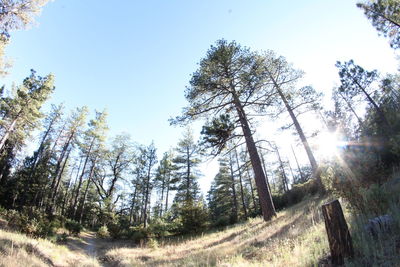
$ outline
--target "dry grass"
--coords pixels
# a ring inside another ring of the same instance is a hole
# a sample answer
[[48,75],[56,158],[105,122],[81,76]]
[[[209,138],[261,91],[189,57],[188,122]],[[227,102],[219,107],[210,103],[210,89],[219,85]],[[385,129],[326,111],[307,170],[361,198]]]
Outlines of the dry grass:
[[[122,241],[113,242],[96,238],[94,233],[84,233],[78,238],[69,238],[66,246],[59,246],[45,240],[31,239],[23,235],[0,230],[0,254],[0,266],[100,266],[100,262],[108,266],[311,266],[318,265],[322,259],[327,257],[329,250],[320,207],[328,198],[311,198],[286,210],[279,212],[277,217],[269,222],[265,222],[260,218],[252,219],[245,223],[235,225],[220,231],[206,234],[201,236],[170,239],[157,242],[149,242],[147,246],[137,247],[129,247],[130,242]],[[93,258],[97,256],[99,261]]]
[[47,240],[39,239],[32,239],[22,234],[14,233],[0,230],[0,266],[21,266],[25,267],[36,266],[94,266],[100,266],[96,260],[82,253],[74,252],[71,251],[64,246],[56,245]]
[[278,213],[278,217],[269,222],[263,222],[261,218],[253,219],[246,223],[234,226],[222,231],[204,235],[180,242],[174,241],[163,241],[158,247],[154,247],[128,248],[110,249],[105,255],[109,262],[119,266],[289,266],[308,266],[317,265],[320,259],[326,256],[329,250],[320,209],[321,204],[327,199],[317,199],[313,198]]

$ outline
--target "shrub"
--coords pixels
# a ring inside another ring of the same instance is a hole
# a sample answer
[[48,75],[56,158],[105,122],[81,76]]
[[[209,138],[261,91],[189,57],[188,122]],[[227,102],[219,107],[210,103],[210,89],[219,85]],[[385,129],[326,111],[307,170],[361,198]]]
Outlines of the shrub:
[[56,242],[59,243],[66,243],[67,241],[67,237],[68,237],[66,233],[62,233],[62,234],[57,236]]
[[180,222],[179,227],[180,226],[177,230],[178,232],[183,234],[192,233],[197,233],[203,231],[207,227],[208,219],[208,214],[202,202],[196,201],[186,201],[180,209],[179,216]]
[[220,217],[215,221],[214,226],[217,227],[221,227],[226,226],[231,224],[230,219],[230,218],[226,216],[222,216]]
[[100,227],[97,232],[97,236],[100,238],[106,238],[110,237],[110,234],[106,225],[104,225]]
[[164,219],[160,218],[156,218],[149,226],[149,227],[148,231],[154,235],[156,237],[164,237],[168,235],[175,230],[174,227],[173,223],[169,222]]
[[300,184],[296,184],[288,191],[282,194],[275,194],[272,196],[275,207],[278,210],[285,208],[300,202],[301,201],[307,196],[314,195],[318,193],[318,186],[317,182],[313,179],[312,179]]
[[71,220],[67,220],[65,224],[65,228],[69,231],[69,233],[76,236],[79,235],[79,234],[83,228],[81,224],[78,222]]
[[148,248],[150,248],[154,249],[158,248],[158,241],[156,239],[152,238],[148,239],[146,244]]
[[12,229],[18,231],[23,231],[24,227],[29,224],[29,220],[27,216],[20,214],[18,211],[14,210],[8,210],[5,217],[8,222],[8,226]]
[[363,199],[363,205],[364,205],[363,209],[365,213],[370,214],[377,216],[382,214],[386,212],[388,210],[389,206],[389,195],[383,187],[376,184],[372,184],[368,189],[362,188],[359,189],[361,195]]
[[134,227],[129,227],[127,235],[128,238],[136,243],[140,243],[140,242],[148,239],[150,235],[148,229],[144,228],[141,226],[138,226]]
[[123,232],[120,225],[119,224],[114,222],[111,222],[107,224],[107,228],[110,236],[111,237],[115,239],[123,237],[122,236]]

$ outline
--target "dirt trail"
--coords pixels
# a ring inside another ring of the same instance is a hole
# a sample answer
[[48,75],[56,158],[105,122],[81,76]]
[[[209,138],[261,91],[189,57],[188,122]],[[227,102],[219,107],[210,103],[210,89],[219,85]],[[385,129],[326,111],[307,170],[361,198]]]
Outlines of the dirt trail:
[[114,262],[110,262],[106,259],[105,255],[107,251],[114,248],[128,247],[132,247],[135,245],[131,243],[133,242],[117,240],[103,239],[97,237],[95,232],[83,232],[77,237],[68,237],[67,241],[65,245],[71,250],[80,253],[85,254],[89,256],[97,259],[99,265],[104,266],[115,266]]
[[66,246],[70,249],[74,251],[81,252],[93,257],[98,257],[99,255],[99,249],[97,246],[98,241],[99,241],[94,232],[85,232],[80,234],[79,238],[77,237],[69,237]]

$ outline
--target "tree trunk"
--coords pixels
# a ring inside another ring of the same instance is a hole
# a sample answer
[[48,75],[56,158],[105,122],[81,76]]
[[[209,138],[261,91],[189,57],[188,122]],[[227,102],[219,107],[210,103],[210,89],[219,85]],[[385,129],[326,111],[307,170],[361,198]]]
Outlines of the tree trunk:
[[59,182],[61,169],[63,168],[62,163],[67,154],[68,156],[70,151],[70,149],[69,152],[67,152],[70,145],[72,139],[74,135],[74,132],[71,132],[67,140],[64,145],[60,155],[57,161],[56,169],[55,172],[54,177],[52,181],[52,183],[50,187],[50,204],[54,197],[56,189],[56,187]]
[[229,161],[231,177],[231,184],[232,194],[233,208],[232,215],[234,222],[237,222],[238,218],[238,207],[236,191],[235,185],[235,181],[233,167],[233,160],[231,154],[229,154],[230,158]]
[[[245,166],[246,171],[248,179],[249,187],[250,185],[250,190],[252,198],[254,210],[255,213],[257,213],[257,207],[256,200],[254,192],[254,188],[253,188],[251,176],[249,171],[249,167],[247,166]],[[261,206],[261,203],[260,204]]]
[[73,215],[71,215],[75,218],[77,210],[78,199],[80,191],[81,185],[82,185],[83,177],[85,173],[86,168],[91,152],[92,148],[94,144],[95,138],[93,138],[90,145],[89,149],[86,155],[86,157],[82,170],[81,174],[79,178],[78,184],[73,204]]
[[284,193],[288,191],[288,180],[284,167],[279,151],[276,145],[274,147],[277,154],[281,170],[282,174],[283,181],[282,181]]
[[50,214],[52,214],[53,213],[55,209],[56,199],[60,185],[60,182],[62,178],[62,174],[64,173],[65,167],[69,158],[70,153],[72,149],[69,149],[66,156],[62,167],[59,173],[56,178],[57,178],[57,181],[55,187],[54,187],[52,192],[52,196],[50,200]]
[[314,156],[312,152],[306,137],[294,113],[285,96],[281,90],[279,86],[274,79],[272,79],[277,91],[285,105],[286,108],[293,122],[305,149],[313,171],[313,174],[321,191],[324,191],[324,187],[322,183],[321,178],[320,176],[321,172],[316,161]]
[[136,189],[137,184],[135,187],[135,188],[132,198],[132,202],[131,207],[129,219],[129,224],[131,227],[133,220],[133,216],[134,208],[136,197],[137,187]]
[[292,178],[292,183],[296,182],[295,181],[295,177],[292,167],[290,163],[289,158],[287,158],[288,162],[287,160],[288,164],[288,165]]
[[[89,176],[87,183],[84,193],[83,197],[82,198],[82,202],[80,210],[80,213],[78,217],[79,217],[79,223],[82,223],[83,216],[85,205],[87,195],[89,187],[91,180],[91,179]],[[92,169],[94,169],[93,167]]]
[[165,208],[165,212],[169,211],[168,210],[168,202],[170,187],[170,181],[171,177],[170,179],[171,174],[169,170],[168,176],[167,189],[166,193]]
[[362,7],[366,10],[367,10],[372,13],[388,21],[394,25],[400,28],[400,24],[394,20],[389,17],[385,16],[385,14],[380,13],[375,11],[375,10],[372,9],[367,7],[366,5],[362,5]]
[[190,167],[190,158],[189,147],[187,147],[187,178],[186,176],[187,182],[186,180],[187,185],[185,186],[187,186],[186,193],[186,202],[188,202],[191,197],[190,196],[190,170],[191,172]]
[[352,240],[343,214],[341,206],[338,200],[335,200],[322,206],[322,211],[325,221],[325,225],[328,237],[330,247],[332,263],[335,264],[340,265],[344,264],[344,257],[353,257],[354,253],[352,244]]
[[361,119],[357,114],[355,110],[353,108],[350,102],[345,98],[341,92],[339,92],[339,94],[346,103],[349,108],[354,115],[358,121],[360,127],[363,128],[363,123]]
[[8,128],[4,135],[1,139],[0,144],[0,151],[2,151],[6,142],[8,139],[11,132],[14,131],[17,121],[19,117],[18,115],[13,121],[9,127]]
[[92,181],[92,177],[93,175],[96,162],[96,159],[95,159],[92,164],[90,171],[86,188],[84,194],[82,198],[82,202],[80,212],[79,219],[79,223],[82,223],[83,214],[86,200],[87,195],[90,183]]
[[353,79],[353,80],[359,88],[364,94],[369,102],[372,104],[376,111],[379,116],[380,120],[384,123],[387,128],[388,131],[392,132],[392,129],[384,113],[377,104],[368,93],[359,83],[357,80]]
[[273,216],[277,216],[275,210],[271,195],[267,185],[265,176],[254,140],[249,126],[246,115],[240,101],[236,95],[233,95],[234,99],[234,104],[236,108],[238,114],[242,129],[243,133],[245,137],[247,147],[254,173],[256,185],[260,201],[263,218],[266,222],[267,221],[271,220]]
[[56,140],[55,138],[54,143],[51,150],[50,154],[52,155],[54,152],[57,146],[57,144],[61,137],[63,133],[66,126],[66,123],[64,123],[61,129],[58,134]]
[[299,165],[299,163],[297,157],[293,148],[293,146],[291,146],[291,149],[295,159],[297,166],[300,177],[302,182],[304,182],[305,178],[303,175],[303,174]]
[[266,181],[269,191],[272,192],[271,189],[268,177],[267,172],[266,166],[263,154],[260,151],[259,155],[260,154],[261,159],[264,172],[265,173]]
[[233,150],[235,151],[235,155],[238,171],[239,180],[240,184],[241,197],[242,203],[245,218],[247,221],[248,216],[247,212],[247,208],[245,202],[244,192],[243,188],[242,175],[240,166],[238,157],[236,148]]
[[160,201],[159,216],[162,217],[163,209],[164,192],[165,190],[165,178],[166,180],[165,174],[165,170],[163,174],[162,185],[161,199]]
[[150,159],[148,170],[146,186],[145,196],[144,211],[143,219],[144,223],[144,228],[147,228],[147,223],[148,213],[147,209],[148,209],[149,196],[150,192],[149,193],[150,185],[150,177],[151,173],[152,159]]

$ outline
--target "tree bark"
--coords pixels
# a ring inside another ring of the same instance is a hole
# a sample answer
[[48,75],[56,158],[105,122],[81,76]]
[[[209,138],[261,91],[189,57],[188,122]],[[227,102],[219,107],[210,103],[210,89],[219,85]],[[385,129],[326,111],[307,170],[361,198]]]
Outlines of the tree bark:
[[79,223],[82,223],[83,216],[85,204],[88,191],[91,180],[91,179],[89,176],[87,183],[84,193],[83,197],[82,198],[82,202],[80,210],[79,219]]
[[276,147],[274,147],[277,154],[280,165],[281,170],[283,179],[282,184],[283,184],[283,188],[284,192],[287,192],[288,190],[288,180],[283,164],[279,151],[276,145],[274,146]]
[[349,108],[351,111],[355,116],[358,121],[360,127],[363,127],[363,123],[361,119],[357,114],[356,112],[351,105],[351,103],[345,98],[341,92],[339,92],[339,94],[346,103]]
[[167,189],[166,193],[165,208],[165,212],[169,211],[168,210],[168,205],[169,195],[170,187],[171,173],[169,170],[168,176]]
[[9,135],[10,135],[12,131],[14,131],[17,121],[19,117],[18,115],[13,121],[9,127],[8,128],[4,135],[1,139],[0,144],[0,151],[2,151],[5,144],[9,137]]
[[236,148],[233,150],[235,151],[235,155],[238,171],[239,180],[240,184],[241,197],[242,203],[245,218],[247,221],[248,216],[247,212],[247,208],[245,202],[244,192],[242,179],[242,175],[240,166],[238,157]]
[[293,146],[291,146],[291,149],[295,159],[296,163],[299,173],[300,177],[302,182],[304,182],[305,179],[301,170],[297,157],[294,151]]
[[136,185],[134,191],[132,198],[132,201],[130,213],[129,220],[129,225],[132,225],[133,219],[134,206],[135,204],[136,198],[136,194],[137,190]]
[[187,177],[186,176],[187,182],[186,180],[187,185],[185,186],[187,186],[186,193],[186,202],[188,202],[191,197],[190,196],[190,176],[191,172],[190,159],[189,147],[187,147]]
[[272,192],[271,189],[268,177],[267,172],[266,166],[263,154],[260,151],[260,155],[262,163],[263,168],[265,175],[268,188],[270,192]]
[[266,222],[267,221],[271,220],[273,216],[276,216],[276,214],[274,206],[270,192],[266,183],[266,180],[264,172],[262,168],[261,162],[247,119],[245,112],[238,97],[234,93],[233,95],[235,108],[236,108],[243,133],[244,134],[248,152],[250,156],[251,163],[254,171],[256,185],[260,201],[263,218]]
[[230,157],[229,162],[230,170],[232,195],[233,207],[232,215],[234,222],[237,222],[238,218],[238,207],[236,191],[235,185],[235,181],[233,167],[233,160],[231,154],[229,154]]
[[146,228],[147,227],[148,211],[147,211],[150,198],[149,199],[150,189],[150,181],[151,171],[151,167],[153,163],[153,158],[152,160],[153,155],[150,155],[147,177],[146,186],[145,196],[144,211],[143,218],[144,224],[144,228]]
[[[254,191],[253,184],[252,186],[252,181],[250,173],[249,168],[247,165],[247,163],[245,163],[245,167],[244,165],[247,174],[249,186],[250,186],[250,190],[252,198],[253,204],[254,212],[257,213],[257,205],[255,196]],[[247,157],[246,160],[247,162]],[[261,202],[260,205],[261,207]]]
[[305,149],[313,171],[313,174],[321,191],[324,191],[324,187],[322,183],[321,178],[320,176],[321,172],[315,159],[303,130],[298,121],[297,118],[294,113],[285,96],[280,88],[280,87],[272,77],[273,82],[278,93],[284,103],[285,106],[293,122],[301,140]]
[[71,216],[75,217],[76,216],[78,200],[79,195],[81,186],[82,185],[83,177],[85,173],[86,168],[91,152],[92,148],[94,144],[95,138],[93,138],[90,145],[89,149],[86,155],[86,157],[82,170],[81,174],[79,178],[78,184],[73,204],[73,215]]
[[59,174],[57,174],[57,181],[55,186],[53,189],[52,196],[50,200],[50,214],[52,214],[53,213],[55,209],[56,199],[59,189],[60,185],[60,182],[62,178],[62,174],[64,173],[65,167],[69,158],[70,153],[72,149],[69,149],[66,156]]
[[322,206],[322,211],[325,221],[325,225],[328,237],[330,247],[332,263],[335,264],[340,265],[344,264],[344,258],[349,257],[353,257],[354,255],[351,236],[346,223],[341,206],[338,200],[335,200]]
[[161,188],[162,186],[161,196],[160,205],[159,216],[162,217],[163,209],[164,194],[165,188],[165,183],[166,185],[165,178],[166,180],[165,170],[163,173],[162,184]]

